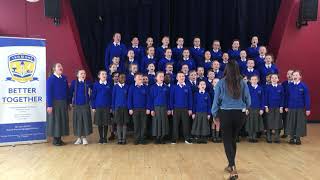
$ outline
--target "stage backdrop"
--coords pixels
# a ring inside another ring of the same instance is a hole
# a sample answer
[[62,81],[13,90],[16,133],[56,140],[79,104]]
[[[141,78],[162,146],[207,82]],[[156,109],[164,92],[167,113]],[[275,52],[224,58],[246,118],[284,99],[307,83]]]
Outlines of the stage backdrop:
[[4,37],[0,37],[0,88],[1,86],[0,95],[0,145],[18,144],[27,143],[42,142],[46,141],[45,125],[46,123],[46,55],[45,40],[43,39],[20,38]]

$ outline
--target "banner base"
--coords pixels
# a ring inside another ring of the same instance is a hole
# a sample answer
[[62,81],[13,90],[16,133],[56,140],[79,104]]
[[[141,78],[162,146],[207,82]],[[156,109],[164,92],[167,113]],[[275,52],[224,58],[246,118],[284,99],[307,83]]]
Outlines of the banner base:
[[7,146],[11,146],[15,147],[17,145],[30,145],[35,144],[46,143],[49,141],[45,140],[32,140],[30,141],[24,141],[18,142],[14,142],[0,143],[0,147]]

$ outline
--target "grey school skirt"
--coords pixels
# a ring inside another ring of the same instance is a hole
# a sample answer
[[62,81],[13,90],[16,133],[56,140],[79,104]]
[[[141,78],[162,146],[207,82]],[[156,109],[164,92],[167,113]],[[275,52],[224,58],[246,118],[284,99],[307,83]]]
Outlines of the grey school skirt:
[[156,106],[154,112],[155,110],[155,115],[152,119],[152,135],[156,137],[163,137],[169,134],[169,123],[167,113],[167,108],[163,106]]
[[266,129],[270,130],[274,130],[281,129],[282,127],[282,122],[280,110],[279,108],[269,108],[269,112],[267,113],[266,114]]
[[69,123],[68,110],[67,101],[65,100],[54,100],[53,102],[52,113],[50,114],[47,113],[47,135],[53,137],[69,136]]
[[126,108],[121,108],[123,107],[115,109],[113,121],[114,121],[114,123],[118,124],[123,125],[127,124],[129,121],[129,116],[128,109]]
[[195,119],[193,121],[191,133],[192,135],[201,136],[206,136],[210,134],[210,130],[209,121],[207,118],[208,114],[204,112],[200,112],[195,114]]
[[88,104],[84,105],[75,105],[73,109],[73,127],[74,135],[77,136],[87,136],[91,134],[93,132],[92,127],[91,113],[90,108]]
[[96,110],[94,114],[94,124],[99,126],[103,126],[112,125],[112,123],[110,113],[110,108],[96,108]]
[[261,116],[259,113],[260,109],[254,108],[249,108],[249,115],[247,117],[246,123],[245,128],[246,126],[246,131],[249,133],[259,132],[264,130],[264,126],[262,117]]
[[294,136],[302,137],[307,135],[307,128],[306,126],[307,122],[305,113],[305,109],[289,109],[288,113],[287,114],[287,127],[286,125],[287,131],[287,135]]

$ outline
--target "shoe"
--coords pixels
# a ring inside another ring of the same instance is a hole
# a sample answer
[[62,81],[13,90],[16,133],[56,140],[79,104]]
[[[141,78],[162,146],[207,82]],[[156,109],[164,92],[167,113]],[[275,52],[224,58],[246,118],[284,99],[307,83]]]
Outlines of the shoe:
[[61,136],[58,140],[58,142],[60,145],[61,146],[66,145],[66,144],[63,140],[62,142]]
[[268,139],[265,141],[268,143],[272,143],[272,141]]
[[134,145],[136,145],[140,144],[140,142],[137,138],[134,142]]
[[122,145],[128,144],[127,143],[126,139],[122,141]]
[[301,145],[302,144],[300,138],[297,138],[296,141],[295,145],[296,144],[297,145]]
[[77,145],[82,144],[82,142],[81,138],[78,138],[75,142],[74,144]]
[[103,144],[104,140],[105,139],[100,138],[98,144]]
[[213,137],[212,140],[213,143],[217,143],[217,138],[215,137]]
[[103,144],[107,144],[108,142],[107,138],[104,138],[103,140]]
[[141,139],[140,142],[140,144],[144,145],[148,144],[147,143],[145,139]]
[[207,144],[207,140],[205,139],[203,139],[202,142],[202,144]]
[[185,144],[192,144],[192,142],[188,139],[186,139],[185,142]]
[[[216,143],[222,143],[222,140],[220,136],[218,136],[217,139]],[[239,141],[240,141],[240,140],[239,139]]]
[[258,143],[258,140],[256,139],[252,139],[253,144],[254,143]]
[[283,138],[287,138],[288,136],[284,134],[280,137]]
[[111,133],[110,137],[107,139],[110,141],[115,139],[115,134],[113,133]]
[[233,167],[230,167],[231,170],[229,179],[232,180],[237,180],[238,178],[238,174],[236,169],[234,165]]
[[291,138],[289,141],[289,144],[293,145],[294,143],[295,145],[295,139]]
[[279,144],[280,142],[280,140],[274,140],[274,144],[275,143]]
[[88,145],[88,142],[86,138],[83,138],[82,141],[83,146],[84,145]]
[[176,140],[172,140],[171,143],[172,144],[176,144],[178,142]]

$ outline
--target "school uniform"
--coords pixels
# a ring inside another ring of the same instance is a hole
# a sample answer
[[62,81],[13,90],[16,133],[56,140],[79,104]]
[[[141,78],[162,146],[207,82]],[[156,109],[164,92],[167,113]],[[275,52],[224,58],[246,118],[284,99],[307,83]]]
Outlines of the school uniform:
[[213,88],[212,81],[213,80],[207,79],[207,81],[205,81],[206,85],[206,87],[205,91],[208,92]]
[[255,58],[254,59],[255,63],[255,67],[253,68],[258,69],[259,69],[261,65],[262,66],[266,63],[264,62],[265,58],[265,55],[263,56],[260,55]]
[[149,84],[150,86],[154,84],[155,84],[156,80],[155,79],[155,75],[157,74],[153,73],[148,73],[147,77],[148,75]]
[[46,95],[47,97],[47,107],[52,107],[52,113],[48,114],[47,115],[47,135],[55,138],[53,144],[58,145],[56,144],[61,145],[61,136],[68,136],[69,134],[69,128],[68,105],[68,84],[67,77],[63,75],[59,76],[55,74],[51,74],[53,75],[50,75],[47,81]]
[[249,79],[253,76],[255,75],[256,76],[260,77],[260,75],[259,71],[254,69],[255,68],[250,69],[246,68],[242,73],[242,75],[247,77]]
[[94,114],[94,124],[100,126],[105,126],[112,125],[111,117],[110,115],[110,111],[112,100],[112,86],[111,84],[106,82],[99,81],[94,83],[91,96],[91,103],[92,109],[96,110]]
[[277,69],[276,65],[272,64],[269,65],[265,64],[262,67],[261,65],[259,69],[260,79],[260,83],[261,85],[265,85],[266,83],[266,77],[270,74],[276,74],[280,73],[278,71],[278,67]]
[[112,98],[112,110],[114,113],[114,123],[121,125],[126,125],[129,121],[129,117],[127,105],[128,104],[127,100],[128,94],[128,90],[129,86],[127,84],[123,84],[117,83],[119,84],[114,85],[113,89]]
[[134,136],[137,142],[138,143],[142,143],[143,140],[144,142],[144,133],[145,133],[147,114],[146,116],[147,101],[148,91],[147,86],[135,84],[130,86],[128,93],[128,108],[129,110],[133,110],[133,115],[132,115],[134,126]]
[[255,87],[252,86],[252,85],[248,85],[251,98],[251,104],[249,110],[249,114],[247,117],[246,126],[246,130],[248,133],[250,137],[250,139],[255,139],[256,137],[256,133],[264,130],[264,127],[263,120],[260,114],[259,115],[259,111],[264,109],[264,95],[263,88],[258,85]]
[[165,75],[169,74],[170,76],[170,84],[175,84],[177,80],[176,79],[176,74],[172,73],[166,73]]
[[189,80],[186,80],[186,85],[190,86],[192,91],[193,96],[199,89],[198,88],[198,84],[199,84],[197,80],[193,81]]
[[165,57],[165,50],[169,47],[167,46],[161,46],[157,48],[156,49],[156,59],[160,60],[161,59]]
[[247,70],[247,60],[245,59],[238,59],[237,61],[241,75],[245,70],[246,68]]
[[137,60],[138,64],[140,64],[143,56],[144,56],[144,48],[140,46],[130,46],[129,48],[128,46],[128,51],[131,50],[133,50],[135,55],[135,59]]
[[169,88],[167,85],[161,84],[155,83],[157,84],[152,85],[149,90],[148,103],[148,109],[155,112],[155,116],[152,119],[152,135],[157,138],[163,138],[167,135],[169,134],[169,124],[168,120],[167,111],[169,108],[170,95]]
[[205,52],[204,48],[198,47],[192,47],[188,50],[190,50],[190,54],[192,59],[194,59],[195,62],[197,67],[202,64],[204,58],[204,54]]
[[211,69],[212,65],[212,61],[210,60],[205,60],[202,65],[204,67],[205,75],[207,75],[208,70]]
[[136,58],[134,59],[127,59],[123,66],[126,73],[129,73],[129,68],[131,64],[135,64],[138,65],[138,69],[140,69],[140,65],[138,60]]
[[305,83],[301,82],[295,83],[294,81],[293,83],[289,83],[288,86],[286,93],[286,100],[285,107],[289,109],[288,111],[287,118],[287,135],[298,138],[301,137],[306,136],[307,132],[307,128],[306,125],[307,121],[306,118],[305,111],[310,111],[310,97],[308,88]]
[[199,91],[195,93],[193,97],[193,114],[195,114],[195,118],[193,123],[192,125],[192,129],[191,134],[197,136],[206,136],[210,134],[210,129],[209,122],[207,116],[211,114],[211,106],[212,104],[211,99],[209,93],[208,93],[204,91]]
[[266,112],[266,125],[265,129],[267,130],[267,135],[268,141],[271,141],[272,132],[270,131],[275,130],[275,141],[279,142],[280,138],[279,136],[280,134],[280,130],[282,127],[282,123],[280,111],[280,107],[283,108],[284,106],[284,91],[282,86],[280,85],[274,85],[270,84],[265,86],[265,106],[268,107],[269,111],[270,112]]
[[231,50],[227,50],[229,51],[227,52],[229,56],[229,58],[235,60],[240,59],[240,51],[242,50],[238,49],[239,50],[233,49],[229,49]]
[[170,110],[173,110],[173,142],[176,142],[179,137],[179,128],[180,122],[182,122],[184,138],[188,141],[190,137],[190,128],[188,110],[192,111],[192,92],[191,88],[184,83],[181,85],[177,83],[177,84],[173,85],[170,90]]
[[248,57],[253,58],[255,58],[259,56],[259,50],[260,46],[256,46],[256,47],[251,46],[249,47],[248,47],[246,51],[248,55]]
[[217,50],[217,51],[213,49],[210,51],[211,57],[211,59],[214,60],[219,60],[217,61],[222,62],[222,56],[223,54],[221,50]]
[[91,134],[92,134],[93,130],[92,127],[91,112],[89,104],[90,100],[89,95],[89,90],[93,88],[92,87],[91,83],[88,81],[86,81],[75,80],[71,82],[69,97],[72,99],[72,104],[74,105],[73,110],[73,127],[74,135],[79,137],[83,136],[87,136]]
[[[140,68],[139,68],[142,73],[147,73],[148,71],[147,69],[149,64],[153,63],[155,67],[156,68],[157,68],[157,62],[155,57],[147,55],[148,56],[146,56],[142,58]],[[154,70],[156,71],[156,69]]]
[[182,66],[186,64],[188,66],[189,70],[190,72],[190,70],[194,70],[196,69],[196,65],[193,59],[187,58],[189,59],[184,58],[183,59],[179,61],[177,71],[180,71],[182,67]]
[[184,48],[182,47],[177,47],[179,46],[172,48],[173,59],[177,60],[178,61],[179,61],[184,57],[182,56]]
[[228,63],[228,61],[224,62],[226,61],[222,61],[220,64],[220,69],[223,73],[225,69],[225,68]]
[[214,71],[215,74],[215,78],[222,79],[224,75],[223,72],[224,71],[218,70]]
[[126,84],[129,86],[133,84],[134,84],[134,74],[130,72],[130,74],[129,72],[126,76]]
[[[288,136],[285,134],[287,134],[286,132],[287,112],[285,111],[283,111],[282,116],[283,127],[284,133],[284,137]],[[283,88],[284,94],[285,97],[287,93],[288,85],[291,83],[293,83],[293,81],[289,81],[287,80],[283,82],[281,83],[283,84],[281,84]]]
[[158,71],[165,71],[166,65],[168,63],[172,63],[174,68],[174,72],[176,67],[175,60],[171,58],[172,59],[168,59],[164,57],[163,59],[162,57],[158,63]]
[[112,42],[108,44],[105,50],[105,68],[108,69],[109,69],[109,65],[113,63],[112,62],[113,57],[118,56],[120,59],[120,64],[122,64],[125,60],[127,53],[127,49],[125,45],[121,43],[116,43]]

